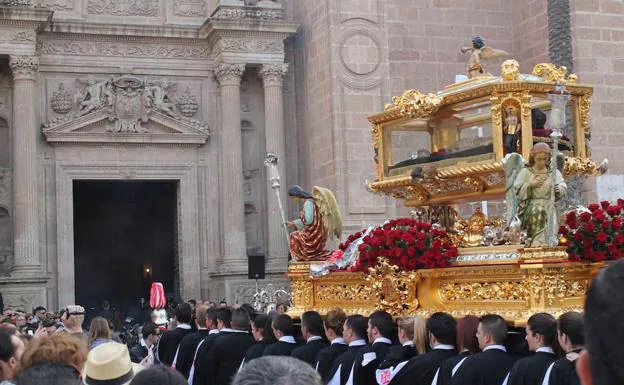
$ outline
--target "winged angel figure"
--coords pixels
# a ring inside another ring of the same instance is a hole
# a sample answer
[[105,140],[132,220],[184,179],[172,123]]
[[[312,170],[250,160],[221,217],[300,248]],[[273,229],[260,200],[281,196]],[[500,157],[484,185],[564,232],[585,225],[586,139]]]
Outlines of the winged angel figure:
[[304,202],[298,218],[286,224],[294,230],[290,235],[290,251],[293,258],[298,261],[323,260],[328,259],[332,252],[325,247],[328,239],[340,239],[342,235],[342,217],[334,195],[330,190],[316,185],[311,194],[305,191],[300,186],[296,185],[289,189],[288,193],[290,197],[296,201]]
[[519,226],[527,234],[525,246],[530,247],[548,246],[550,242],[546,237],[549,232],[546,228],[551,228],[550,232],[556,234],[557,224],[557,212],[551,195],[553,187],[555,200],[560,200],[567,194],[567,188],[562,175],[564,164],[563,154],[558,153],[556,159],[556,170],[550,170],[551,149],[546,143],[538,143],[531,150],[529,161],[526,166],[522,155],[515,153],[508,154],[503,161],[506,180],[505,198],[507,206],[507,225],[510,229]]
[[490,75],[485,69],[485,65],[481,61],[490,60],[508,55],[506,51],[495,49],[485,45],[484,40],[479,36],[477,36],[472,39],[472,47],[465,47],[461,49],[462,54],[470,52],[470,57],[468,65],[468,77],[471,79],[479,76]]

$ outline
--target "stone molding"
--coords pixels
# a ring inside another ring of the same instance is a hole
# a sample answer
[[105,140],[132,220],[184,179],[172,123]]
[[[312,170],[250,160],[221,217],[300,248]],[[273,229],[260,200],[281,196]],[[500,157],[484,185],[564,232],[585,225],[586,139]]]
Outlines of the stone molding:
[[11,213],[11,205],[12,183],[12,171],[8,168],[4,168],[0,167],[0,207],[4,208]]
[[87,0],[86,11],[88,14],[101,15],[124,16],[158,17],[160,12],[160,4],[159,0],[127,0],[123,1],[119,0],[112,1],[106,0]]
[[282,40],[250,38],[244,37],[246,38],[224,38],[220,39],[219,44],[220,51],[255,53],[282,53],[284,49]]
[[205,44],[190,44],[182,42],[178,43],[153,43],[129,40],[105,41],[59,40],[48,39],[41,41],[40,50],[41,55],[69,55],[92,56],[125,57],[139,57],[162,58],[187,59],[205,59],[211,57],[211,48]]
[[280,8],[270,8],[246,6],[245,7],[237,6],[226,6],[220,5],[212,14],[211,18],[216,19],[231,19],[238,20],[242,19],[271,20],[282,20],[284,16],[284,11]]
[[206,0],[174,0],[173,5],[173,14],[178,16],[189,17],[204,17],[207,15]]
[[264,87],[271,86],[283,86],[283,76],[287,73],[288,69],[288,63],[276,63],[274,64],[263,64],[259,72],[259,75],[263,81]]
[[242,76],[245,69],[245,64],[242,63],[232,64],[221,63],[217,68],[213,70],[216,78],[221,86],[240,86]]
[[39,66],[39,57],[35,56],[10,56],[9,65],[11,69],[15,80],[36,80],[38,72]]

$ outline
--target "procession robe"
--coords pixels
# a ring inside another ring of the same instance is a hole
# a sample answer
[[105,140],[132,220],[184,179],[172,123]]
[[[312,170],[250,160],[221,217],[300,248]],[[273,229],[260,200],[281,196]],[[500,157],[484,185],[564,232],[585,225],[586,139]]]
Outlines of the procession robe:
[[514,364],[504,384],[505,385],[540,385],[547,369],[557,358],[551,348],[539,348],[534,355],[521,359]]
[[500,385],[504,380],[514,363],[513,359],[506,351],[502,345],[493,345],[485,348],[483,352],[468,356],[462,363],[451,378],[451,384],[456,385]]
[[243,361],[243,365],[256,358],[262,357],[264,351],[268,345],[262,341],[258,341],[253,345],[246,351],[245,356]]
[[343,338],[337,338],[332,341],[330,346],[325,347],[319,351],[316,357],[316,361],[315,366],[316,370],[321,376],[324,384],[329,380],[329,372],[338,356],[346,352],[348,348]]
[[263,353],[263,356],[290,356],[293,350],[298,347],[298,346],[293,336],[288,336],[282,337],[276,342],[266,347]]
[[391,346],[383,361],[381,363],[378,368],[380,370],[389,368],[394,367],[401,362],[407,361],[418,354],[417,349],[413,345],[413,341],[409,341],[402,345],[397,345]]
[[316,362],[316,357],[319,351],[326,347],[327,343],[319,336],[313,336],[308,339],[305,345],[300,346],[296,348],[292,351],[291,356],[306,362],[314,367]]
[[371,344],[367,345],[360,350],[357,355],[351,370],[350,377],[353,380],[348,385],[376,385],[375,373],[380,364],[384,360],[392,345],[391,339],[379,337]]
[[328,385],[342,385],[346,384],[352,367],[357,356],[360,350],[365,347],[366,343],[362,338],[361,340],[352,341],[345,352],[336,358],[332,367],[329,372],[328,379],[329,377]]
[[188,383],[194,385],[203,385],[207,380],[207,369],[209,357],[209,352],[217,337],[227,334],[233,333],[233,330],[228,328],[223,328],[217,333],[210,334],[199,344],[195,355],[194,364],[192,369],[193,375],[189,375],[189,379]]
[[582,349],[578,349],[569,353],[564,357],[552,363],[548,369],[541,385],[580,385],[580,380],[576,371],[576,361]]
[[189,324],[180,324],[176,329],[165,332],[160,339],[157,346],[157,355],[160,362],[167,366],[171,366],[175,357],[179,345],[184,337],[192,332]]
[[172,366],[186,378],[188,378],[198,344],[209,335],[209,330],[205,329],[201,329],[185,336],[180,343],[174,362]]
[[395,370],[396,372],[391,376],[391,380],[388,383],[392,385],[431,385],[438,370],[444,361],[458,354],[453,346],[449,345],[438,345],[429,352],[425,354],[415,356],[404,364],[404,363],[399,364]]
[[247,331],[235,330],[232,332],[218,336],[214,341],[208,353],[207,365],[205,379],[203,385],[226,385],[231,383],[232,379],[238,370],[244,358],[246,352],[255,342],[254,338]]
[[447,385],[451,384],[451,379],[458,369],[464,363],[466,358],[472,354],[468,351],[462,351],[457,356],[446,359],[440,367],[439,372],[436,385]]

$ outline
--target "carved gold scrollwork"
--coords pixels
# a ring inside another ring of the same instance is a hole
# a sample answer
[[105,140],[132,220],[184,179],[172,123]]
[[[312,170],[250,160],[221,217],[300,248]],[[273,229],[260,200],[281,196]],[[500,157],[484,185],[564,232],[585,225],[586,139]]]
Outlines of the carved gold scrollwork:
[[579,113],[580,123],[581,127],[585,133],[589,133],[591,131],[590,122],[590,112],[592,103],[591,99],[591,95],[583,95],[579,97]]
[[558,67],[551,63],[540,63],[535,66],[533,70],[532,74],[536,76],[542,77],[545,81],[558,83],[562,84],[566,82],[566,76],[568,71],[566,66]]
[[525,287],[532,295],[533,302],[532,307],[538,307],[542,306],[542,293],[543,289],[544,277],[541,271],[533,271],[528,274],[526,279],[524,282]]
[[[382,145],[382,138],[381,125],[379,124],[374,124],[373,123],[371,132],[374,148],[374,160],[376,164],[379,164],[379,151]],[[380,177],[380,175],[377,176]]]
[[293,280],[291,283],[292,299],[294,306],[298,308],[306,308],[312,306],[313,304],[312,300],[313,296],[313,286],[312,282],[304,280]]
[[565,283],[561,269],[550,269],[544,276],[546,304],[549,307],[555,306],[564,296],[564,287]]
[[491,301],[507,301],[511,300],[520,301],[529,301],[529,291],[522,281],[496,281],[494,282],[448,282],[441,285],[439,289],[440,297],[445,301],[482,301],[486,300]]
[[369,274],[366,279],[370,286],[372,291],[377,297],[376,310],[384,310],[395,316],[399,316],[407,314],[414,310],[418,307],[418,302],[415,296],[417,277],[414,272],[402,272],[398,266],[390,264],[386,258],[379,258],[378,265],[373,268],[369,268]]
[[437,111],[442,103],[443,99],[432,93],[424,94],[416,90],[413,89],[405,91],[401,96],[392,97],[393,107],[398,107],[402,116],[408,116],[414,118],[422,118]]
[[481,178],[473,177],[465,177],[464,182],[468,187],[471,190],[475,192],[480,192],[484,191],[486,186],[484,182]]
[[608,162],[605,158],[600,164],[596,164],[593,160],[587,158],[565,157],[564,166],[564,176],[573,176],[577,175],[588,176],[597,176],[602,175],[607,172],[608,166]]

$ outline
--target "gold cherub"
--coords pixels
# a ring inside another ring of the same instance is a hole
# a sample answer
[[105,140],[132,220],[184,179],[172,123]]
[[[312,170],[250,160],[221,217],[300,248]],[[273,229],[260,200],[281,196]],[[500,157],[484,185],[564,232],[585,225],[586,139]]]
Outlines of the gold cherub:
[[471,79],[479,76],[490,75],[485,69],[484,65],[482,64],[482,60],[489,60],[508,55],[505,51],[496,49],[486,46],[484,40],[479,36],[477,36],[472,39],[472,47],[465,47],[461,49],[462,53],[470,52],[470,57],[468,65],[468,77]]

